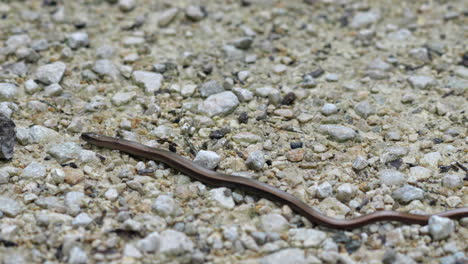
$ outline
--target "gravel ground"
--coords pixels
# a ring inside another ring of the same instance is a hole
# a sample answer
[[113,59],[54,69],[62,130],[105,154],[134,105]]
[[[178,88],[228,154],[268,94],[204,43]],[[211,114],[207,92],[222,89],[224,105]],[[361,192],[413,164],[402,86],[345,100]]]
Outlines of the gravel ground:
[[[350,218],[383,209],[417,213],[433,213],[468,205],[467,177],[461,166],[468,163],[467,110],[468,79],[467,8],[465,1],[403,1],[389,5],[387,1],[350,1],[342,0],[270,1],[264,0],[218,1],[80,0],[0,1],[0,101],[2,158],[0,173],[0,257],[5,263],[279,263],[467,263],[468,218],[455,221],[433,216],[428,226],[380,223],[344,232],[313,225],[288,207],[232,189],[212,188],[153,161],[139,160],[118,152],[87,145],[78,138],[81,132],[90,131],[124,138],[175,151],[208,168],[260,180],[293,194],[329,216]],[[12,158],[13,127],[10,118],[16,125],[16,144]]]

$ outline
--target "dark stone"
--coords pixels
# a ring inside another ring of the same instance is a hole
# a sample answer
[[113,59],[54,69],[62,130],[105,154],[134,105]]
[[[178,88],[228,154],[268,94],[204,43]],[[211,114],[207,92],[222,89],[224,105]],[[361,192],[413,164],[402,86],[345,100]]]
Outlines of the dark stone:
[[0,153],[0,159],[5,159],[10,160],[13,156],[15,141],[16,136],[15,125],[13,121],[7,117],[2,114],[0,114],[0,148],[1,146]]
[[281,102],[282,105],[289,105],[293,104],[296,98],[296,95],[292,92],[290,92],[286,94],[283,98]]
[[211,132],[209,136],[212,139],[220,139],[224,137],[225,135],[224,131],[220,130],[215,130]]
[[313,76],[311,77],[315,78],[319,77],[324,74],[324,70],[321,68],[319,68],[309,73],[308,75]]
[[299,141],[300,142],[291,142],[290,145],[291,149],[295,149],[304,147],[303,146],[303,143]]
[[248,118],[248,116],[247,112],[243,112],[239,115],[238,119],[239,123],[242,123],[247,124],[249,116]]

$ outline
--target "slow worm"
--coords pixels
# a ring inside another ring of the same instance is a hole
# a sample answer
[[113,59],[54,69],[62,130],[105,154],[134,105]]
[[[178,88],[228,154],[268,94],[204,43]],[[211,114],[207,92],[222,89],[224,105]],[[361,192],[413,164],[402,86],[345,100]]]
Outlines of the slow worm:
[[[414,224],[427,225],[429,218],[433,215],[423,215],[406,213],[394,211],[379,211],[365,215],[350,219],[337,219],[326,216],[292,195],[267,184],[248,178],[224,174],[204,168],[181,156],[166,150],[154,148],[135,142],[92,133],[83,133],[80,138],[93,145],[121,151],[131,155],[164,163],[176,170],[208,185],[218,187],[238,188],[254,195],[268,198],[287,205],[293,210],[314,223],[332,228],[343,229],[350,229],[359,227],[379,221],[398,221],[409,224]],[[434,215],[456,219],[466,217],[468,217],[468,207],[465,207],[433,214]]]

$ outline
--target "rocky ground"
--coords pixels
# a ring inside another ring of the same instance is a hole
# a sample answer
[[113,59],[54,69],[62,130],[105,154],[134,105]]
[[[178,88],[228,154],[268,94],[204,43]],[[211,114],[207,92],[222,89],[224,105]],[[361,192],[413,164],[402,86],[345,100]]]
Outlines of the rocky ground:
[[273,1],[261,0],[221,1],[79,0],[0,1],[0,107],[2,130],[13,131],[9,118],[16,124],[16,146],[12,154],[13,133],[2,132],[2,158],[0,173],[0,258],[5,263],[274,263],[463,263],[467,262],[468,218],[455,221],[434,216],[427,226],[386,222],[346,231],[336,230],[313,225],[288,207],[238,190],[207,186],[154,161],[136,159],[120,152],[90,146],[79,139],[81,132],[90,131],[137,141],[148,145],[168,149],[218,171],[256,179],[289,192],[325,214],[338,218],[350,218],[384,209],[416,213],[433,213],[468,205],[467,171],[467,100],[468,90],[467,7],[465,1],[376,1],[319,0]]

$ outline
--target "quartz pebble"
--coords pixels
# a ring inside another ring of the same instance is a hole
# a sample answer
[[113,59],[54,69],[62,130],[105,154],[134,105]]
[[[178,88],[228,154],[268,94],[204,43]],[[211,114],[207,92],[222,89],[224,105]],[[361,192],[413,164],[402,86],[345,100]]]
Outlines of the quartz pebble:
[[170,229],[163,231],[160,235],[160,239],[161,243],[159,252],[173,255],[177,255],[186,252],[193,252],[194,248],[193,242],[183,233]]
[[17,96],[19,91],[18,92],[18,88],[15,84],[9,83],[0,83],[0,101],[11,101],[15,99],[16,99]]
[[153,232],[149,234],[144,238],[138,241],[137,240],[136,246],[137,244],[138,249],[145,253],[153,253],[158,251],[160,247],[161,242],[159,233],[155,232]]
[[48,85],[49,84],[59,83],[62,79],[63,76],[66,69],[66,64],[62,62],[55,62],[53,63],[44,65],[37,68],[35,75],[35,79],[41,82]]
[[89,46],[89,41],[88,34],[85,32],[75,32],[71,34],[70,34],[68,38],[68,43],[69,47],[73,49],[77,49],[82,47],[86,47]]
[[353,139],[357,136],[356,132],[352,129],[351,128],[339,125],[320,125],[319,130],[329,135],[334,139],[340,142],[341,142]]
[[226,187],[222,187],[220,188],[216,188],[211,190],[210,193],[212,199],[218,202],[218,204],[225,208],[230,209],[234,208],[235,204],[233,198],[232,198],[230,189],[224,188]]
[[250,153],[246,161],[246,165],[251,169],[258,171],[262,169],[263,168],[265,164],[265,160],[264,156],[265,154],[261,151],[254,151]]
[[159,196],[158,196],[154,202],[153,201],[152,207],[158,214],[163,216],[174,215],[177,213],[178,206],[175,200],[171,197],[167,195],[161,195]]
[[211,95],[202,102],[198,107],[198,111],[203,114],[207,115],[211,117],[218,115],[225,115],[231,112],[239,105],[239,101],[237,97],[233,92],[229,91],[223,92]]
[[412,76],[408,78],[408,81],[413,88],[422,89],[427,89],[435,85],[435,81],[433,77],[427,76]]
[[336,105],[335,104],[327,103],[321,108],[321,113],[327,116],[335,114],[338,112],[338,109]]
[[203,150],[198,152],[193,162],[208,169],[214,169],[219,163],[221,158],[220,157],[216,152],[210,151],[205,151]]
[[14,217],[21,213],[23,211],[23,207],[15,200],[4,196],[0,196],[0,212],[10,217]]
[[431,216],[429,220],[429,231],[434,240],[440,240],[444,239],[448,237],[453,233],[455,229],[455,225],[453,221],[447,218],[443,217],[435,216]]
[[31,178],[37,179],[44,178],[46,175],[46,167],[43,165],[39,163],[35,162],[31,162],[23,171],[21,175],[22,178],[27,179],[33,179]]
[[261,218],[261,224],[264,231],[269,232],[281,232],[285,231],[288,227],[289,225],[287,220],[281,215],[280,214],[270,213],[271,214],[262,215]]
[[406,176],[402,173],[396,170],[390,169],[384,169],[379,172],[380,176],[380,179],[381,183],[387,185],[392,186],[396,186],[401,185],[405,182],[406,178]]
[[215,80],[211,80],[202,84],[199,89],[200,89],[200,95],[203,97],[207,97],[211,95],[220,93],[226,90],[216,81]]
[[135,71],[132,73],[132,77],[135,83],[143,87],[146,94],[152,95],[155,92],[159,90],[162,84],[163,77],[161,74],[157,73],[150,72],[144,71]]
[[403,204],[407,204],[412,201],[415,200],[422,200],[424,197],[424,191],[419,188],[408,185],[398,189],[393,192],[392,197],[396,200]]

